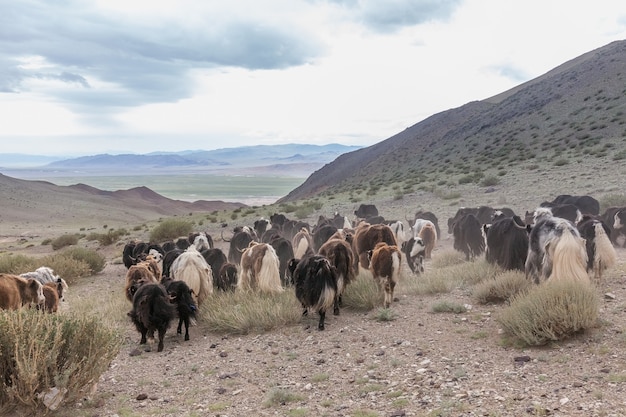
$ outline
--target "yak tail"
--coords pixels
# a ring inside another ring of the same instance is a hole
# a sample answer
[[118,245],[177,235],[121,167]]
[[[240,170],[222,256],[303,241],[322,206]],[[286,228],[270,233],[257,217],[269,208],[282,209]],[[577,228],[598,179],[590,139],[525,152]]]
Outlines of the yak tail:
[[279,261],[272,247],[268,246],[265,254],[262,260],[261,267],[257,279],[260,292],[275,293],[280,293],[284,290],[281,284],[280,277],[280,272]]
[[593,260],[594,278],[599,281],[601,279],[603,270],[613,267],[617,261],[617,255],[609,237],[602,226],[602,223],[599,222],[594,225],[595,231],[595,259]]
[[549,279],[563,280],[588,281],[588,275],[586,270],[587,258],[587,254],[584,243],[584,240],[579,237],[572,234],[570,230],[565,229],[560,237],[553,243],[552,258],[552,270]]
[[399,250],[398,252],[397,250],[392,252],[392,265],[391,278],[393,282],[397,283],[399,279],[400,271],[401,256]]
[[[321,292],[316,304],[313,307],[314,310],[319,312],[324,311],[322,312],[328,311],[333,309],[337,295],[338,294],[336,288],[327,280],[330,278],[326,278],[318,276],[317,279],[321,279],[324,280],[324,285]],[[318,274],[322,274],[325,272],[319,271]]]
[[303,258],[309,248],[308,240],[306,238],[302,238],[298,243],[294,251],[294,258],[299,259]]

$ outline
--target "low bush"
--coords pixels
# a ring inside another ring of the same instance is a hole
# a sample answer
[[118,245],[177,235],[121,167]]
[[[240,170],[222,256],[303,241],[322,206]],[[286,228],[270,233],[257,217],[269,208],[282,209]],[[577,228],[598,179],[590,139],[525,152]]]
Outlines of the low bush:
[[76,259],[69,255],[65,254],[60,254],[62,255],[49,256],[39,259],[35,267],[23,272],[33,271],[40,266],[46,266],[52,268],[55,273],[64,279],[69,284],[75,283],[77,279],[89,276],[92,274],[90,266],[84,261]]
[[498,275],[493,279],[485,280],[478,284],[473,289],[473,296],[479,304],[500,303],[504,302],[521,293],[528,290],[532,285],[530,281],[526,278],[524,273],[520,271],[507,271]]
[[375,308],[383,305],[384,297],[383,293],[373,278],[371,274],[367,273],[360,273],[354,281],[347,285],[342,298],[343,306],[350,309],[360,311],[369,311]]
[[604,212],[607,208],[612,207],[621,207],[626,206],[626,194],[609,194],[604,196],[600,200],[601,211]]
[[37,259],[33,258],[22,255],[5,254],[0,257],[0,273],[13,274],[17,274],[36,270]]
[[99,253],[89,249],[78,247],[74,248],[70,248],[62,252],[62,255],[83,262],[89,266],[91,274],[95,274],[100,272],[104,269],[106,262],[105,258]]
[[452,313],[459,314],[467,312],[467,308],[464,305],[457,303],[443,300],[435,304],[431,307],[431,311],[435,313]]
[[569,281],[565,280],[554,281],[550,280],[514,297],[508,306],[496,318],[506,333],[518,339],[528,345],[543,345],[549,342],[562,340],[576,333],[594,326],[597,321],[600,302],[595,289],[590,282]]
[[484,187],[493,186],[500,184],[500,179],[494,176],[490,175],[491,176],[484,177],[480,182],[480,186]]
[[150,242],[161,242],[175,239],[181,236],[187,236],[193,230],[193,225],[190,221],[179,219],[167,219],[158,224],[150,233]]
[[85,397],[118,353],[122,342],[120,335],[114,330],[103,325],[98,317],[73,317],[69,315],[41,314],[35,310],[23,309],[18,311],[0,311],[0,415],[14,410],[21,414],[41,414],[46,412],[46,407],[37,394],[50,392],[54,388],[58,389],[63,403],[72,403]]
[[106,233],[91,233],[86,236],[86,240],[91,241],[97,241],[103,246],[108,246],[115,243],[122,237],[129,234],[124,228],[116,230],[110,230]]
[[78,244],[79,239],[79,235],[73,234],[67,234],[56,238],[51,241],[51,245],[53,250],[57,250],[65,247]]

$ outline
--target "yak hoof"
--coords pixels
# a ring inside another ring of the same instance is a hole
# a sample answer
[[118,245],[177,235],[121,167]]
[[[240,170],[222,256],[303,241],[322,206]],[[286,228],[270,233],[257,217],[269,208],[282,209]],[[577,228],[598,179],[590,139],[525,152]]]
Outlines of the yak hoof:
[[185,335],[184,340],[186,341],[190,340],[190,339],[189,335]]
[[324,324],[319,324],[318,329],[318,330],[322,331],[325,330]]
[[335,316],[340,315],[340,311],[338,307],[335,307],[333,313]]

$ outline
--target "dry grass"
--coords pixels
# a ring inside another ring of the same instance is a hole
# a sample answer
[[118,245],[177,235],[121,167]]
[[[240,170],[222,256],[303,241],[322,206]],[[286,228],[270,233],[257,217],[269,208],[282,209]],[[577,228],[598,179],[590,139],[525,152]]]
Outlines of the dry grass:
[[493,279],[489,279],[479,283],[473,288],[473,297],[479,304],[500,303],[504,302],[517,295],[528,290],[532,285],[526,278],[524,273],[520,271],[506,271],[498,275]]
[[46,393],[53,388],[65,391],[64,402],[71,403],[85,397],[104,371],[118,354],[122,340],[116,330],[102,325],[99,318],[59,314],[43,314],[35,310],[24,309],[17,311],[0,311],[0,377],[3,382],[0,386],[0,411],[8,411],[14,408],[34,410],[46,410],[37,396],[38,393]]
[[370,273],[366,272],[361,272],[354,281],[347,286],[342,297],[343,305],[346,308],[358,311],[369,311],[377,307],[382,307],[384,297],[383,292],[375,281]]
[[243,334],[260,331],[267,331],[285,326],[297,324],[300,320],[302,315],[302,309],[293,293],[293,289],[288,289],[282,293],[273,295],[250,292],[214,292],[200,308],[200,320],[209,330],[220,333]]
[[580,331],[593,327],[597,322],[600,302],[595,289],[590,283],[574,281],[548,281],[540,285],[533,287],[530,291],[522,293],[512,299],[510,305],[499,313],[497,320],[502,326],[506,333],[519,339],[528,345],[542,345],[548,342],[562,340]]

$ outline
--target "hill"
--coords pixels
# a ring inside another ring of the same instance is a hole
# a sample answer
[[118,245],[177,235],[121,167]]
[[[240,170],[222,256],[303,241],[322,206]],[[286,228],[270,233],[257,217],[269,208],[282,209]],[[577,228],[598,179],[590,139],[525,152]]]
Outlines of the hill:
[[160,195],[145,187],[139,187],[127,190],[113,191],[104,191],[82,184],[67,186],[58,186],[48,182],[23,180],[0,174],[0,196],[3,202],[0,214],[0,237],[16,234],[32,234],[33,230],[53,226],[75,231],[82,226],[94,226],[94,220],[102,226],[123,227],[166,216],[185,215],[193,211],[211,212],[216,210],[235,209],[245,205],[238,203],[227,203],[220,201],[197,201],[193,203],[170,199]]
[[603,175],[613,179],[616,173],[615,162],[625,158],[626,86],[626,41],[617,41],[569,61],[537,78],[486,100],[471,102],[463,106],[436,114],[375,145],[344,154],[314,173],[299,187],[279,201],[286,202],[338,193],[359,194],[395,193],[399,196],[419,190],[444,190],[463,184],[505,184],[514,186],[522,171],[536,176],[536,181],[553,188],[556,195],[560,190],[572,193],[573,184],[562,180],[571,174],[572,166],[577,166],[578,179]]

